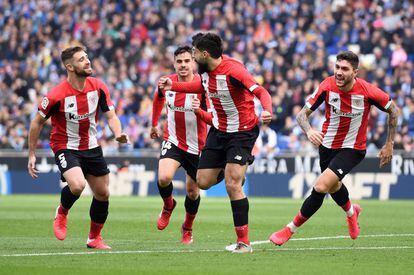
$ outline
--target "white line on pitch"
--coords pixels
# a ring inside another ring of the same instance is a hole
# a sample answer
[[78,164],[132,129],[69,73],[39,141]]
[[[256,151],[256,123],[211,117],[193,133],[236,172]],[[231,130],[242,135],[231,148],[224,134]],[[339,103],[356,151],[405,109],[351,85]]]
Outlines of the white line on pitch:
[[[138,254],[161,253],[189,253],[212,252],[226,252],[226,250],[218,249],[214,250],[153,250],[155,251],[147,250],[118,251],[103,251],[81,252],[68,252],[46,253],[38,253],[16,254],[0,255],[0,257],[23,257],[46,256],[62,256],[81,255],[104,254]],[[275,250],[276,249],[265,249],[260,251],[313,251],[336,250],[395,250],[410,249],[414,249],[414,246],[392,246],[386,247],[381,247],[320,247],[298,248],[283,248]]]
[[[349,239],[350,237],[345,235],[342,235],[338,236],[331,236],[319,237],[299,238],[294,238],[290,239],[290,242],[295,241],[307,241],[320,240],[341,239]],[[361,235],[357,238],[367,238],[388,237],[414,237],[414,233],[408,233],[406,234],[381,234],[365,235]],[[262,240],[264,241],[255,241],[251,242],[251,245],[256,245],[269,243],[271,241],[267,240]]]

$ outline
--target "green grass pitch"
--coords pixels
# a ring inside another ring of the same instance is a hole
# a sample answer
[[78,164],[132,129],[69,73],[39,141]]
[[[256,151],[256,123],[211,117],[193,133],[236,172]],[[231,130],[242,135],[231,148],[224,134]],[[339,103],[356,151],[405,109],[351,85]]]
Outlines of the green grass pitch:
[[345,213],[330,200],[326,200],[322,207],[298,232],[288,243],[280,248],[265,242],[271,233],[288,223],[300,208],[301,200],[262,198],[250,198],[250,240],[260,242],[253,245],[254,252],[250,254],[234,255],[225,250],[225,246],[235,242],[235,236],[232,220],[230,204],[227,198],[202,198],[198,215],[194,225],[194,243],[186,247],[180,243],[180,227],[184,218],[184,197],[177,198],[178,204],[172,216],[170,224],[163,232],[156,229],[156,219],[163,203],[159,197],[142,198],[136,197],[123,197],[111,198],[109,216],[102,236],[113,249],[109,253],[87,249],[85,245],[89,228],[89,213],[90,197],[81,197],[70,211],[67,240],[57,241],[53,236],[52,224],[55,208],[59,200],[58,196],[0,196],[0,274],[197,274],[402,274],[412,274],[414,263],[414,201],[381,201],[367,200],[359,202],[364,210],[360,216],[361,236],[355,242],[348,237]]

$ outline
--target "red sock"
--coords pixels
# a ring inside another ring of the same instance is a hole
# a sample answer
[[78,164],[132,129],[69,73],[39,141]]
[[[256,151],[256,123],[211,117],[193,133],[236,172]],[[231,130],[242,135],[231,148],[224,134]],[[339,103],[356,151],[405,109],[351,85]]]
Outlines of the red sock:
[[250,244],[250,243],[248,235],[248,224],[241,226],[236,226],[235,229],[237,236],[237,242],[242,242],[248,245]]
[[304,217],[301,213],[300,211],[295,217],[294,216],[293,222],[296,227],[299,227],[300,226],[308,220],[308,218]]
[[92,221],[91,221],[89,237],[89,239],[94,239],[99,236],[104,225],[105,224],[96,223]]
[[350,200],[348,200],[346,204],[340,207],[346,212],[349,211],[352,205]]
[[68,215],[66,214],[68,214],[68,210],[66,209],[61,205],[58,207],[58,214]]
[[169,197],[163,198],[164,204],[164,208],[168,210],[171,210],[173,207],[173,197],[171,194]]
[[193,215],[186,212],[186,215],[185,220],[183,226],[186,229],[192,229],[193,222],[196,216],[195,214]]

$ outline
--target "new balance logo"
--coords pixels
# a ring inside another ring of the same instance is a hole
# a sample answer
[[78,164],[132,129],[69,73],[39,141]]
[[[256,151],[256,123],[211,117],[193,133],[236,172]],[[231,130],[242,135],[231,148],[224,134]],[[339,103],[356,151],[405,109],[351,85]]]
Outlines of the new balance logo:
[[241,157],[243,156],[237,155],[233,158],[239,161],[243,158]]
[[341,169],[337,169],[338,172],[342,175],[343,174],[343,170]]

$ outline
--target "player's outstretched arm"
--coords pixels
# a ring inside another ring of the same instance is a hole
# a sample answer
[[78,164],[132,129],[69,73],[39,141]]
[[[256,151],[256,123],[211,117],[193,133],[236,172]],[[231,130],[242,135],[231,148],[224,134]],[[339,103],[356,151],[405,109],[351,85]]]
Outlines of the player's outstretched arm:
[[312,128],[309,122],[309,117],[312,112],[313,112],[310,108],[305,105],[298,114],[296,118],[297,121],[299,125],[307,136],[310,141],[316,146],[320,146],[322,144],[323,138],[323,133]]
[[29,133],[28,138],[29,151],[28,162],[28,172],[32,178],[38,178],[37,174],[38,172],[35,167],[36,161],[36,156],[35,154],[39,136],[42,129],[47,119],[43,118],[38,112],[35,117],[32,121],[30,125]]
[[172,90],[176,92],[187,93],[194,93],[201,94],[205,92],[201,82],[202,81],[198,80],[190,82],[177,82],[173,81],[169,78],[165,78],[163,77],[159,79],[158,83],[158,87],[159,87],[164,90]]
[[388,114],[388,131],[387,138],[386,142],[379,152],[378,156],[380,159],[380,167],[381,167],[390,162],[392,158],[393,152],[394,140],[396,132],[397,125],[399,112],[398,108],[393,101],[391,103],[389,107],[386,111]]
[[122,133],[122,127],[119,119],[116,114],[114,110],[111,110],[104,113],[107,119],[109,127],[114,135],[117,142],[122,143],[130,144],[129,138],[127,134],[126,133]]

